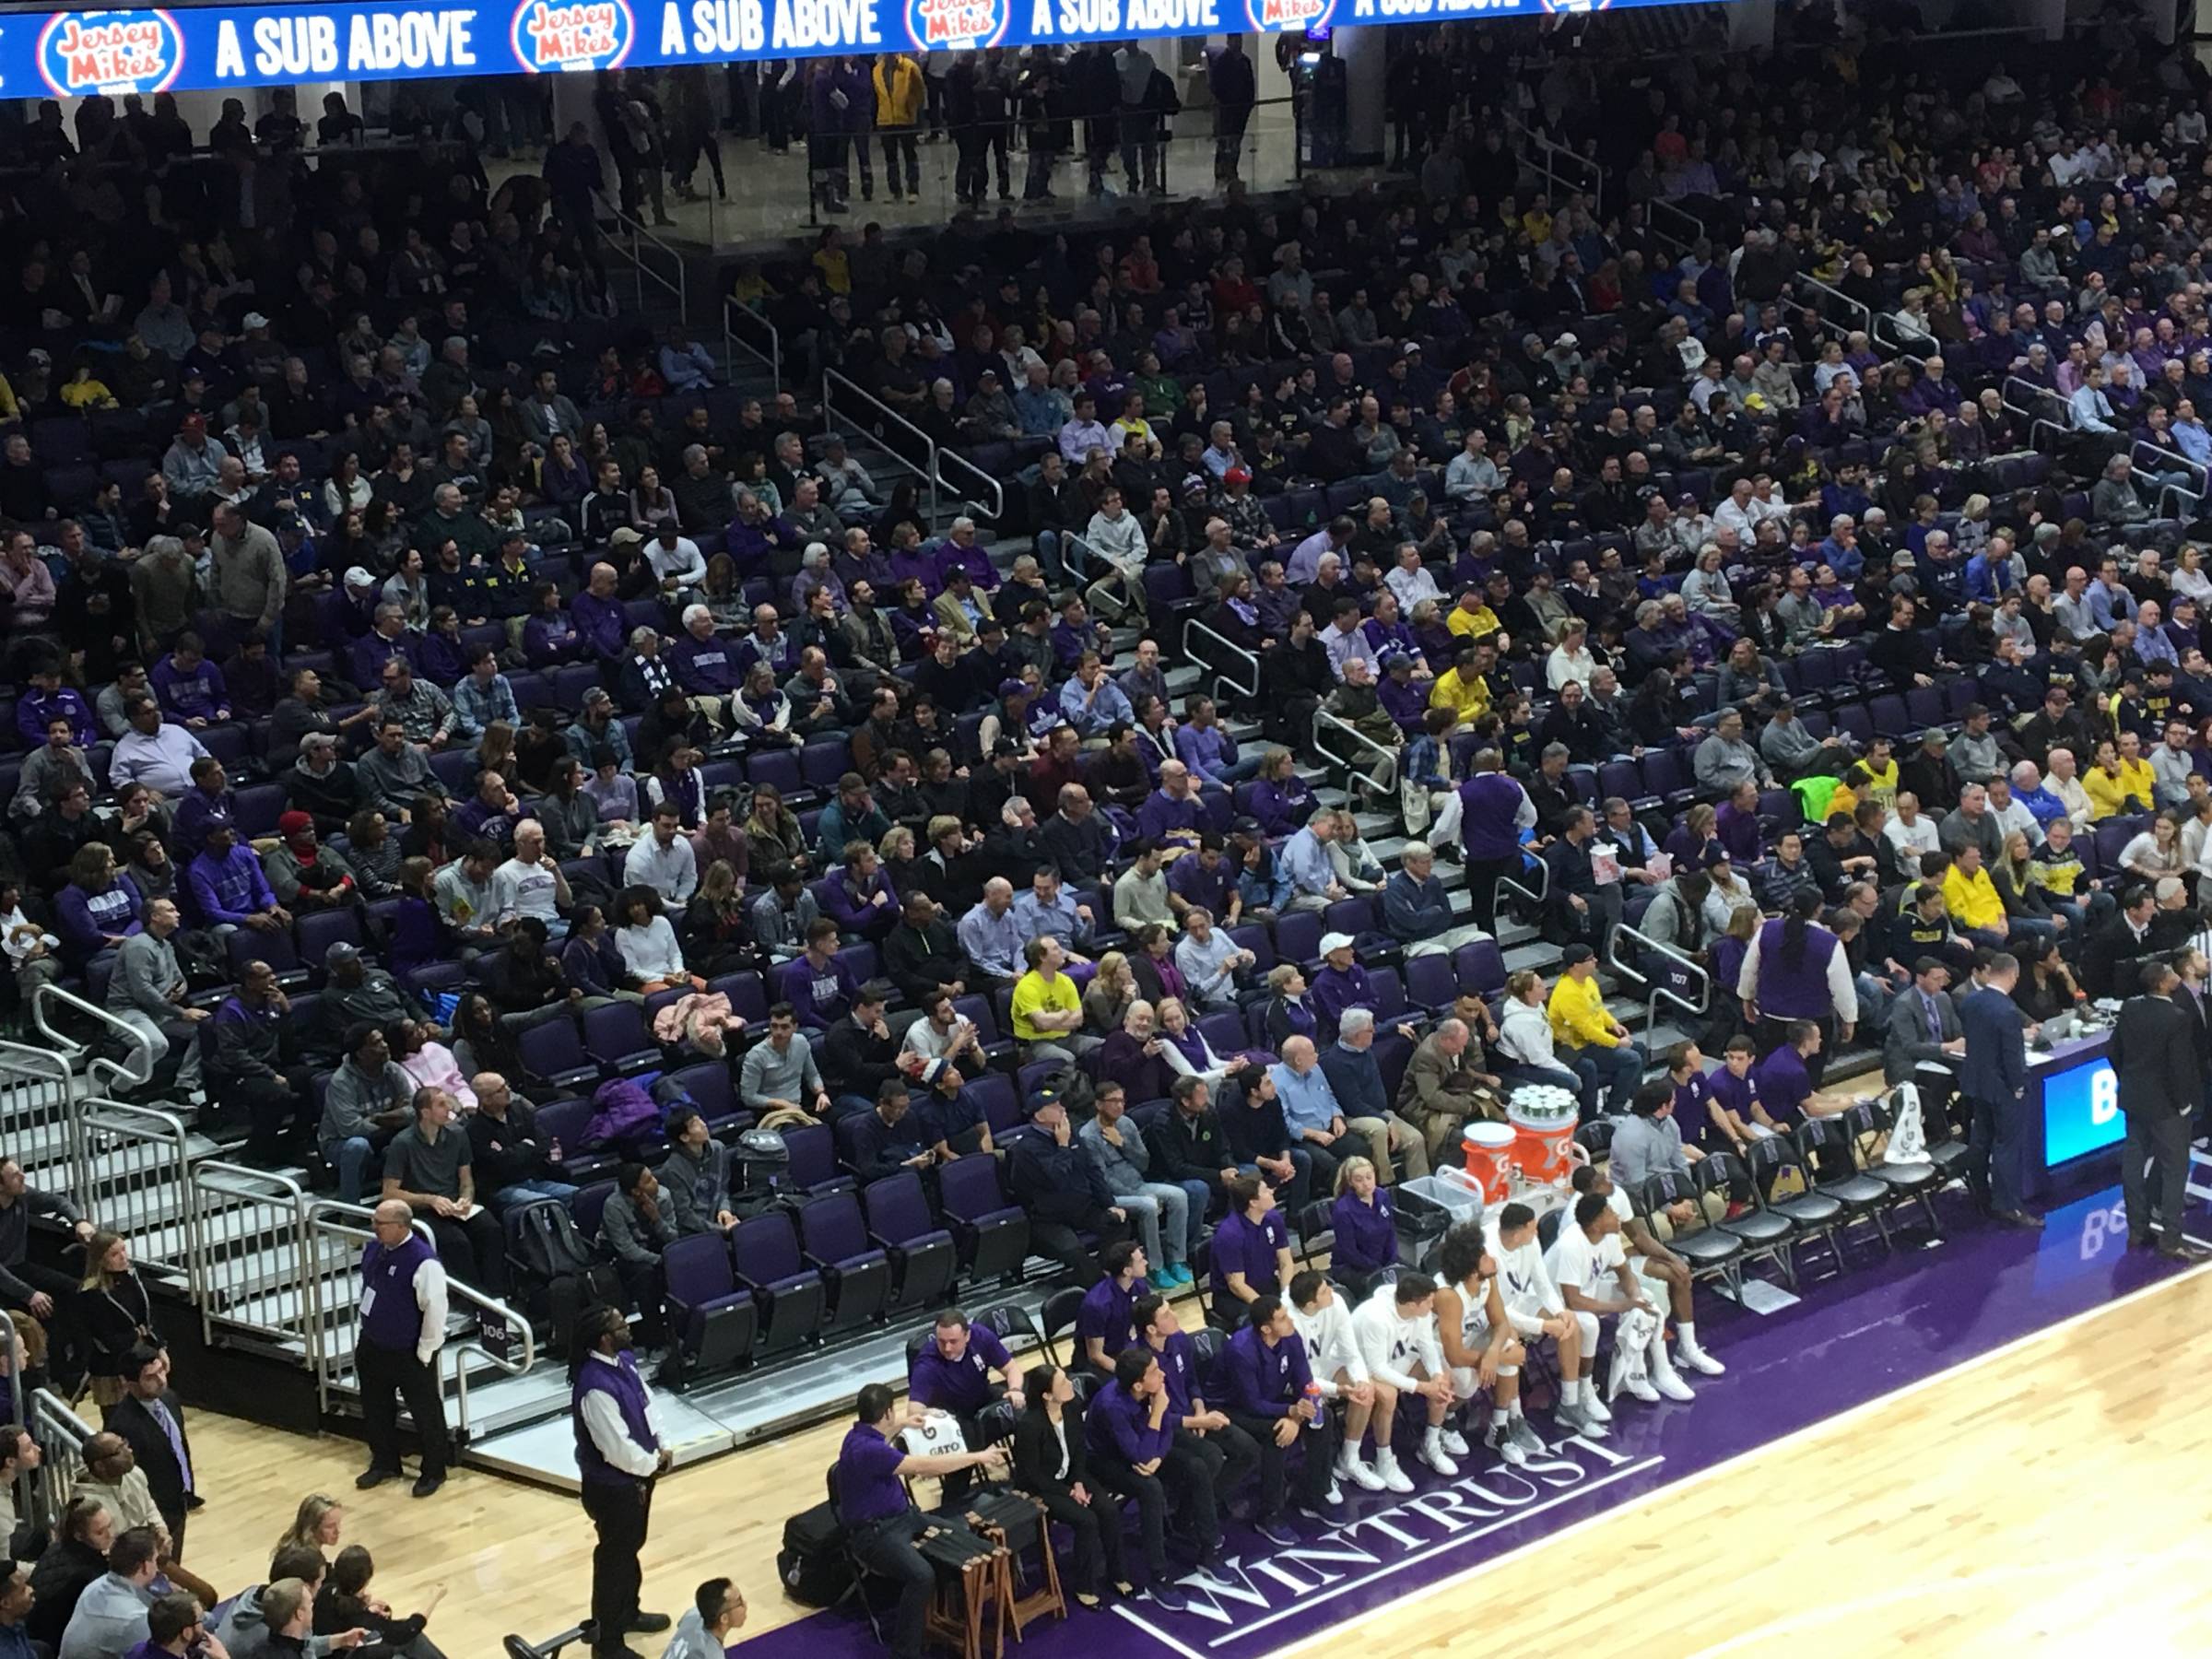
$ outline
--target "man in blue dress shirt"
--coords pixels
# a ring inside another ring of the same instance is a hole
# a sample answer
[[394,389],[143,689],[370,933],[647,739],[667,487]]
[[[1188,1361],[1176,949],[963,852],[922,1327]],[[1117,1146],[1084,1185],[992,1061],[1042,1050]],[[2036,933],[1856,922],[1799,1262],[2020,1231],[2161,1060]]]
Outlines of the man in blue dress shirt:
[[1261,1498],[1254,1526],[1265,1537],[1283,1547],[1297,1544],[1298,1536],[1284,1524],[1287,1452],[1305,1437],[1300,1485],[1300,1508],[1312,1518],[1328,1521],[1327,1510],[1341,1500],[1331,1480],[1336,1455],[1336,1429],[1316,1389],[1305,1348],[1285,1303],[1276,1295],[1263,1295],[1248,1306],[1246,1327],[1230,1337],[1217,1364],[1210,1392],[1234,1425],[1251,1436],[1260,1450]]
[[995,1472],[1006,1467],[1006,1453],[997,1448],[958,1453],[910,1454],[893,1438],[921,1421],[924,1407],[915,1403],[900,1404],[889,1386],[875,1382],[859,1391],[855,1421],[841,1443],[834,1476],[839,1516],[861,1561],[900,1586],[888,1644],[897,1659],[919,1659],[923,1652],[926,1612],[935,1582],[935,1570],[917,1547],[916,1538],[925,1529],[964,1531],[963,1523],[946,1516],[925,1516],[912,1505],[903,1482],[908,1478],[951,1476],[981,1467]]

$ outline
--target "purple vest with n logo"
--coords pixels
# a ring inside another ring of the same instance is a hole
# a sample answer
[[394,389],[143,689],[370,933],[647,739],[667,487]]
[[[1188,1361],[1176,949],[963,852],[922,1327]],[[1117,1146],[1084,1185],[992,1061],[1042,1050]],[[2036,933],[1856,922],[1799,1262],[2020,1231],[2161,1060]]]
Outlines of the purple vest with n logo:
[[414,1277],[423,1263],[434,1258],[434,1250],[418,1235],[412,1233],[397,1249],[388,1249],[379,1241],[371,1241],[364,1249],[361,1266],[363,1287],[370,1303],[360,1324],[360,1338],[377,1348],[398,1352],[414,1351],[419,1340],[422,1314],[414,1295]]
[[607,1394],[616,1401],[630,1441],[645,1452],[657,1453],[661,1445],[648,1420],[646,1386],[638,1373],[632,1355],[625,1351],[611,1365],[588,1358],[582,1366],[572,1392],[577,1465],[583,1481],[630,1485],[638,1478],[610,1465],[599,1451],[583,1422],[582,1408],[587,1395],[594,1392]]
[[1766,921],[1759,935],[1759,969],[1757,983],[1757,1000],[1761,1015],[1777,1019],[1820,1019],[1834,1012],[1827,980],[1829,961],[1839,943],[1834,935],[1816,924],[1806,926],[1803,955],[1794,969],[1783,959],[1783,919]]

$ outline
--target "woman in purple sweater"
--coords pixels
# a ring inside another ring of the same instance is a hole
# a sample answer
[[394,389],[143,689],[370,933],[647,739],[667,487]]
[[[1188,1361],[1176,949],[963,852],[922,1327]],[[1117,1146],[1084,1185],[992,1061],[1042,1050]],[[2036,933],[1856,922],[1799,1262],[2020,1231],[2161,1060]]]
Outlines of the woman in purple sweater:
[[1399,1252],[1394,1222],[1394,1204],[1391,1194],[1378,1184],[1376,1171],[1369,1159],[1352,1156],[1340,1166],[1331,1217],[1334,1242],[1331,1253],[1332,1271],[1344,1270],[1369,1276],[1398,1263]]
[[1252,794],[1252,813],[1270,838],[1291,835],[1305,825],[1315,810],[1312,788],[1294,771],[1294,758],[1288,749],[1269,750]]
[[56,917],[65,962],[72,972],[81,972],[90,958],[119,946],[124,938],[142,932],[143,904],[139,889],[128,877],[117,875],[113,851],[106,842],[90,842],[80,848],[70,862],[68,882],[56,897]]

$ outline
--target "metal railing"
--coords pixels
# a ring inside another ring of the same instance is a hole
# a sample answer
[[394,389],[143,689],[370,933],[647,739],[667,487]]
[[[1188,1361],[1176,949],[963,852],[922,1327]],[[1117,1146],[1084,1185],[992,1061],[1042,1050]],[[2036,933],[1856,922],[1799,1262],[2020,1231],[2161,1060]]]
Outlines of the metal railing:
[[[32,998],[30,1008],[34,1028],[65,1055],[73,1057],[83,1046],[65,1034],[53,1029],[48,1012],[57,1004],[104,1027],[119,1040],[135,1048],[143,1045],[141,1036],[133,1027],[116,1018],[111,1011],[53,983],[39,985]],[[94,1084],[120,1081],[134,1087],[139,1080],[127,1065],[95,1055],[85,1066],[85,1078]]]
[[1794,279],[1802,286],[1821,296],[1827,303],[1841,308],[1847,317],[1853,319],[1857,331],[1865,333],[1871,344],[1874,338],[1873,312],[1870,307],[1832,285],[1808,276],[1800,275]]
[[[1619,974],[1642,983],[1647,993],[1644,1031],[1647,1038],[1656,1027],[1660,1004],[1670,1004],[1693,1018],[1705,1017],[1711,1009],[1712,982],[1711,972],[1682,951],[1657,941],[1624,923],[1615,927],[1607,947],[1608,964]],[[1695,1002],[1673,990],[1658,973],[1648,973],[1620,959],[1621,941],[1625,935],[1639,950],[1658,957],[1687,976],[1698,991]]]
[[95,1097],[83,1101],[77,1116],[79,1182],[75,1194],[81,1209],[107,1229],[126,1237],[135,1262],[188,1278],[196,1252],[197,1215],[194,1201],[188,1130],[178,1115],[163,1110]]
[[[83,1179],[77,1155],[78,1127],[76,1105],[78,1082],[68,1059],[76,1045],[50,1049],[0,1039],[0,1085],[8,1084],[9,1154],[41,1183],[65,1185],[72,1194],[81,1189]],[[46,1171],[58,1171],[59,1178],[43,1175]]]
[[58,1533],[59,1524],[85,1465],[81,1450],[96,1430],[76,1415],[66,1400],[53,1391],[43,1387],[31,1392],[25,1415],[13,1419],[27,1428],[41,1449],[41,1468],[18,1477],[18,1494],[27,1481],[31,1491],[28,1507],[18,1499],[19,1513]]
[[[920,478],[926,492],[929,522],[933,530],[936,527],[940,511],[940,481],[935,463],[936,444],[912,422],[836,370],[824,370],[822,405],[827,429],[835,430],[840,422],[861,429],[900,467]],[[895,431],[908,435],[924,459],[918,461],[890,441]]]
[[[304,1206],[303,1222],[307,1260],[304,1280],[311,1305],[311,1354],[322,1408],[327,1412],[341,1372],[348,1364],[354,1347],[345,1320],[356,1301],[352,1276],[361,1247],[373,1239],[371,1209],[333,1200],[316,1200]],[[453,1430],[457,1444],[465,1444],[470,1437],[469,1357],[474,1355],[508,1375],[520,1375],[535,1366],[535,1337],[527,1320],[507,1304],[448,1277],[449,1305],[472,1309],[476,1324],[467,1333],[450,1336],[440,1351],[441,1378],[450,1364],[455,1385]],[[480,1331],[487,1321],[500,1324],[509,1334],[504,1354],[484,1345]],[[419,1218],[412,1224],[417,1236],[435,1247],[435,1239]],[[342,1300],[333,1285],[343,1285]]]
[[2072,423],[2071,410],[2065,399],[2053,389],[2017,375],[2008,375],[2003,381],[2000,392],[2001,401],[2006,409],[2031,421],[2045,421],[2070,429]]
[[[863,428],[888,454],[922,479],[927,494],[928,518],[933,530],[939,528],[944,495],[950,491],[961,511],[994,523],[1005,514],[1003,484],[967,457],[942,445],[904,417],[836,370],[824,370],[822,406],[833,430],[839,418]],[[966,487],[947,474],[949,465],[973,480],[973,487]],[[900,434],[922,458],[918,460],[891,441]]]
[[303,1359],[312,1353],[312,1303],[302,1277],[308,1256],[305,1191],[289,1176],[209,1159],[194,1166],[190,1185],[196,1217],[190,1290],[201,1315],[204,1336],[212,1343],[218,1325],[251,1335]]
[[[764,312],[727,296],[723,300],[724,362],[725,373],[735,373],[735,353],[741,350],[762,364],[779,387],[782,384],[782,351],[781,332]],[[764,346],[746,337],[751,330],[766,337]]]
[[[1655,196],[1647,205],[1647,212],[1653,233],[1656,239],[1680,252],[1687,252],[1708,233],[1702,220],[1673,201]],[[1665,227],[1668,219],[1676,221],[1677,229],[1671,230]]]
[[1183,653],[1213,677],[1213,696],[1220,700],[1224,688],[1250,700],[1259,696],[1259,657],[1193,618],[1184,623]]
[[599,199],[603,212],[613,220],[618,233],[606,238],[607,246],[626,261],[632,275],[638,309],[644,307],[648,282],[675,300],[679,317],[688,322],[688,271],[683,255],[644,225],[623,211],[617,203],[601,194]]
[[[1348,782],[1363,783],[1374,797],[1382,797],[1388,806],[1395,784],[1398,752],[1363,734],[1353,724],[1322,708],[1314,714],[1313,746],[1324,759],[1346,769]],[[1333,738],[1340,737],[1350,745],[1350,753],[1341,753],[1324,739],[1324,733]]]
[[1527,124],[1520,115],[1509,112],[1504,116],[1509,132],[1524,146],[1524,165],[1543,181],[1556,208],[1562,194],[1584,194],[1596,197],[1602,191],[1603,172],[1597,163]]
[[1524,855],[1523,866],[1524,877],[1533,873],[1534,888],[1522,879],[1508,876],[1500,876],[1493,885],[1492,906],[1493,918],[1504,908],[1503,896],[1509,893],[1535,908],[1539,915],[1547,900],[1550,883],[1549,866],[1539,858],[1531,866]]
[[1877,346],[1885,347],[1897,356],[1908,358],[1917,363],[1936,353],[1939,345],[1931,332],[1920,331],[1909,341],[1892,312],[1877,313],[1870,337]]

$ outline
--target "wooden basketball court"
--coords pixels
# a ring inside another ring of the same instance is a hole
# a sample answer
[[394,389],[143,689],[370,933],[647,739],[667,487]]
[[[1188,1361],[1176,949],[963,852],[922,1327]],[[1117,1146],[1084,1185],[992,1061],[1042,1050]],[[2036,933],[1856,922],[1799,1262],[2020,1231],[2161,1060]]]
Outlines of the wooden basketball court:
[[[1533,1544],[1360,1620],[1357,1639],[1371,1655],[1571,1652],[1655,1655],[1995,1654],[2124,1652],[2141,1659],[2212,1652],[2212,1593],[2200,1568],[2212,1512],[2212,1403],[2205,1392],[2212,1275],[2198,1271],[2153,1285]],[[593,1533],[575,1500],[465,1469],[425,1503],[395,1485],[354,1494],[361,1448],[202,1415],[191,1426],[209,1506],[193,1520],[190,1562],[226,1593],[265,1577],[269,1552],[300,1496],[320,1489],[346,1500],[345,1542],[368,1545],[379,1563],[374,1590],[403,1614],[447,1586],[429,1632],[452,1659],[489,1659],[510,1630],[543,1636],[574,1622],[587,1598]],[[676,1474],[661,1484],[645,1564],[647,1606],[679,1613],[699,1579],[728,1573],[747,1593],[752,1634],[806,1616],[778,1591],[772,1561],[785,1515],[818,1497],[841,1424]],[[1838,1367],[1853,1363],[1847,1339],[1826,1357]],[[655,1659],[665,1639],[638,1638],[637,1648]]]

